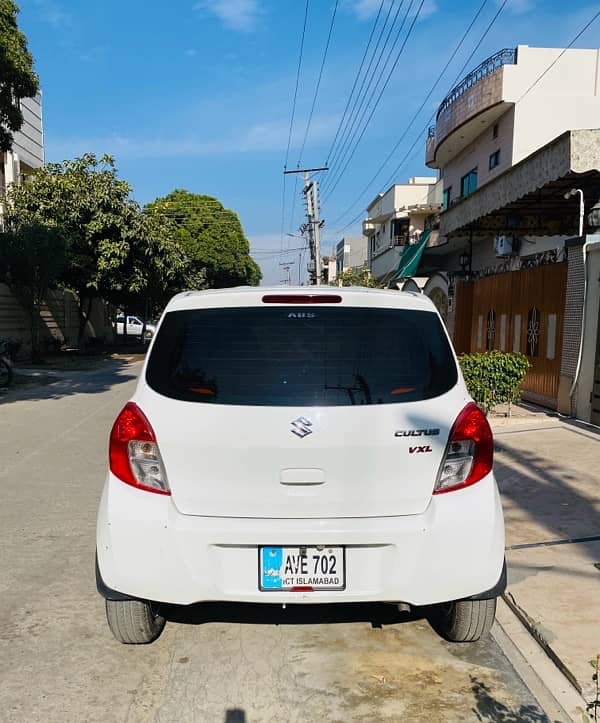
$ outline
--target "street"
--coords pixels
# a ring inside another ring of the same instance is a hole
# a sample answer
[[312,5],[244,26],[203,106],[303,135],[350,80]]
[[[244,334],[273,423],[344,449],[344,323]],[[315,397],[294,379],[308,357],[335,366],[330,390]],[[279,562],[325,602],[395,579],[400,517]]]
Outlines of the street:
[[11,391],[0,399],[0,476],[4,498],[0,510],[0,582],[4,616],[0,634],[0,719],[4,721],[201,721],[234,723],[268,721],[521,721],[534,723],[548,720],[493,638],[466,647],[442,642],[420,615],[403,616],[390,606],[370,605],[339,608],[209,605],[169,610],[167,628],[158,642],[150,646],[124,646],[114,641],[105,623],[103,602],[94,588],[95,515],[105,472],[108,433],[114,417],[132,392],[141,365],[110,362],[99,371],[72,373],[70,379]]

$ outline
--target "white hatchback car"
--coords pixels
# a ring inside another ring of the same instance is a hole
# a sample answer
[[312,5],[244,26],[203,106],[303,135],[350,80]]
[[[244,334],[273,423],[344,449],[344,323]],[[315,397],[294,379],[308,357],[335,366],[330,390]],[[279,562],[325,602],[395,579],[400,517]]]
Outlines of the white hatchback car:
[[382,601],[425,608],[435,628],[450,641],[474,641],[487,632],[494,621],[496,598],[506,587],[503,514],[493,471],[493,438],[487,419],[469,396],[442,320],[428,297],[401,292],[314,287],[291,289],[241,288],[179,294],[165,308],[134,395],[118,416],[110,435],[109,469],[100,505],[97,528],[97,587],[105,600],[109,627],[117,639],[125,643],[146,643],[158,638],[165,624],[163,604],[190,605],[204,600],[286,604]]

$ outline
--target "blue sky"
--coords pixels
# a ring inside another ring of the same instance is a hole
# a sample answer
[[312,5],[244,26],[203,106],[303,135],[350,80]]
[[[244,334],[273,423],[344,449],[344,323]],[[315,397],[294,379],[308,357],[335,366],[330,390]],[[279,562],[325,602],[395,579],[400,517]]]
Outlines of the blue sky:
[[[294,259],[293,278],[298,279],[298,252],[279,253],[300,246],[302,241],[282,234],[282,181],[305,4],[304,0],[131,0],[92,2],[85,0],[21,0],[20,24],[29,40],[44,94],[44,124],[47,161],[59,161],[89,151],[114,154],[121,176],[131,183],[136,200],[145,203],[178,187],[215,196],[239,215],[265,277],[263,283],[277,283],[284,277],[279,262]],[[323,197],[324,251],[341,238],[339,229],[365,208],[402,160],[453,81],[500,4],[500,0],[489,0],[471,34],[389,164],[363,195],[352,205],[403,132],[483,0],[425,0],[411,35],[369,127],[334,192]],[[301,164],[321,166],[326,160],[381,0],[339,0],[330,48]],[[597,3],[548,0],[510,0],[470,64],[469,69],[499,49],[519,44],[564,47],[592,15]],[[293,169],[298,161],[335,0],[310,0],[307,29],[288,164]],[[287,177],[284,232],[298,233],[302,201],[292,177]],[[393,180],[431,173],[423,166],[424,148],[420,142]],[[582,37],[575,47],[600,47],[599,22]],[[360,230],[358,222],[343,231],[347,236]],[[398,24],[411,2],[406,0]],[[411,11],[404,29],[413,21]]]

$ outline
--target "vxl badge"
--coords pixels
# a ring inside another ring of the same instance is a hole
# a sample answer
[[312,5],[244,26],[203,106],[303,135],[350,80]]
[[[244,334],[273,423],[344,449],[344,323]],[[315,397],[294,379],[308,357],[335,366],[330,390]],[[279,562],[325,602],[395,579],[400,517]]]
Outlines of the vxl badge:
[[304,417],[300,417],[295,420],[291,422],[291,432],[297,436],[303,438],[307,436],[313,432],[312,428],[312,422]]

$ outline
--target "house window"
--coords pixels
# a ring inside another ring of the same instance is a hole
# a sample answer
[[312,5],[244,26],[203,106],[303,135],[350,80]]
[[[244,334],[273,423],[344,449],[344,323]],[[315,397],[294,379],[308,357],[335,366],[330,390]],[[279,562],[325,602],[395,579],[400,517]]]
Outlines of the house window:
[[443,210],[450,208],[452,187],[449,187],[443,191],[443,202],[442,206]]
[[493,125],[492,135],[493,139],[496,139],[498,137],[499,129],[499,124],[497,123]]
[[461,196],[464,197],[469,195],[474,192],[477,188],[477,177],[478,173],[477,168],[470,170],[470,172],[461,178]]
[[497,167],[500,163],[500,151],[499,149],[492,153],[489,157],[489,169],[490,171]]

